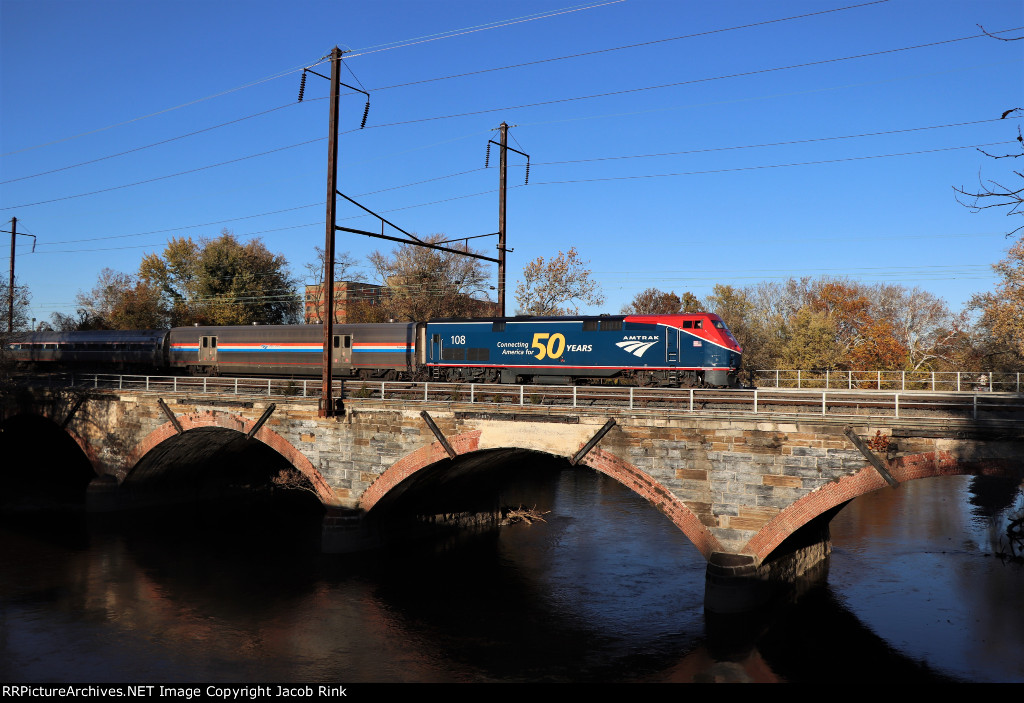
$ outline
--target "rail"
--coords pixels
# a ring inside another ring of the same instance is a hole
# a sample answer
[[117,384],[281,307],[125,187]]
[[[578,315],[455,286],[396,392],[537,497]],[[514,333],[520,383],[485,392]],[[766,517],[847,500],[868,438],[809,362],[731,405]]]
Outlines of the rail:
[[[335,396],[349,403],[369,400],[390,403],[460,403],[492,408],[543,407],[574,409],[609,409],[679,413],[786,415],[839,419],[877,417],[903,419],[921,418],[1006,419],[1024,420],[1024,396],[1010,393],[852,390],[760,388],[754,389],[670,389],[621,386],[549,386],[427,382],[335,380]],[[51,387],[192,394],[218,396],[230,395],[313,399],[320,397],[321,380],[123,375],[97,374],[53,374],[33,380],[37,385],[46,380]]]
[[753,382],[758,387],[805,389],[887,390],[910,391],[914,390],[967,392],[976,391],[1020,393],[1022,388],[1022,372],[932,371],[865,371],[789,370],[771,369],[754,371]]

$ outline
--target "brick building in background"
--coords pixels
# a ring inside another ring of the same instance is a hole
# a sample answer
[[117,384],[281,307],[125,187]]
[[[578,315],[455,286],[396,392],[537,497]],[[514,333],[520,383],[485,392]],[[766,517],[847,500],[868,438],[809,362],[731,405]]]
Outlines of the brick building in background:
[[[360,302],[365,302],[371,305],[378,303],[386,290],[386,286],[350,281],[334,282],[334,304],[335,314],[334,323],[346,323],[348,307],[351,303]],[[305,289],[304,304],[304,320],[306,324],[322,324],[323,320],[322,315],[324,308],[324,293],[322,285],[307,285]]]
[[[388,286],[384,286],[352,281],[342,281],[334,283],[334,305],[335,313],[334,322],[341,324],[348,322],[348,311],[350,306],[356,303],[376,305],[381,303],[391,290]],[[322,285],[307,285],[305,289],[304,304],[304,323],[309,324],[323,324],[324,297]],[[497,316],[499,308],[496,302],[477,300],[469,296],[460,296],[469,304],[464,306],[462,315],[474,317]]]

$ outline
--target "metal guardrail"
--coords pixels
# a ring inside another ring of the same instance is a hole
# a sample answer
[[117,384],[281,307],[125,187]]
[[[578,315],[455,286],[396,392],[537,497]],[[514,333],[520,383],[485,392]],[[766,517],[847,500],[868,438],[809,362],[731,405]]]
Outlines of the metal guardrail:
[[788,370],[754,370],[754,385],[760,388],[766,387],[803,389],[890,390],[908,391],[915,390],[969,392],[983,391],[1020,393],[1022,389],[1022,372],[932,371],[846,371]]
[[[550,386],[423,382],[335,380],[335,396],[349,403],[364,400],[404,403],[455,403],[492,407],[543,407],[573,409],[609,409],[679,413],[783,415],[840,419],[875,417],[903,419],[913,418],[1014,419],[1024,421],[1024,396],[1010,393],[852,390],[762,388],[752,389],[675,389],[616,386]],[[115,374],[55,374],[46,377],[53,387],[108,389],[162,393],[186,393],[221,396],[228,395],[315,399],[320,396],[321,380],[119,375]]]

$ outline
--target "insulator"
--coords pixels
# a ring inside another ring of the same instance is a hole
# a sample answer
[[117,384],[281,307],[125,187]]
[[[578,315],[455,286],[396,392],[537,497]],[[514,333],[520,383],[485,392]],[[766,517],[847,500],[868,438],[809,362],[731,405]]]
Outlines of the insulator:
[[298,96],[298,102],[302,102],[303,100],[306,81],[307,76],[305,71],[303,71],[300,82],[300,86]]
[[529,180],[530,167],[530,163],[531,162],[527,161],[525,174],[525,178],[524,185],[527,185]]
[[360,129],[364,128],[367,120],[368,113],[370,108],[370,104],[369,100],[367,100],[361,122]]
[[490,140],[487,144],[485,160],[485,168],[489,168],[489,159],[491,148],[491,144]]

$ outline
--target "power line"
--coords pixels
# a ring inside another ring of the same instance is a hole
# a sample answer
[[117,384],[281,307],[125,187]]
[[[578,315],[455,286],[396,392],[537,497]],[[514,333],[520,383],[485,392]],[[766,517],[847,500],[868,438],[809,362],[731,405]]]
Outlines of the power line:
[[[230,121],[208,127],[135,148],[58,168],[16,178],[0,181],[0,184],[6,184],[60,172],[141,151],[214,130],[223,127],[232,125],[250,119],[268,114],[299,103],[288,103],[263,111],[244,116]],[[312,102],[324,98],[315,98],[306,102]]]
[[560,165],[606,161],[683,155],[758,148],[781,146],[878,136],[882,136],[953,127],[976,125],[1002,121],[998,118],[930,126],[918,127],[836,136],[821,137],[759,144],[730,146],[636,155],[626,155],[570,160],[543,162],[536,162],[534,166],[547,165]]
[[376,91],[381,91],[470,76],[542,64],[655,45],[670,42],[727,32],[758,27],[776,23],[811,17],[885,3],[890,0],[873,0],[875,1],[860,4],[747,24],[637,43],[561,56],[451,75],[408,82],[374,89]]
[[6,210],[29,207],[104,193],[193,173],[239,162],[323,141],[327,137],[320,137],[302,142],[221,162],[161,176],[93,191],[28,203],[0,208],[0,210]]
[[[900,157],[1000,145],[1013,144],[1012,140],[990,143],[885,154],[823,160],[696,171],[553,181],[534,182],[534,185],[550,185],[683,176],[700,175],[813,165],[820,165],[874,159]],[[96,241],[164,233],[248,219],[321,205],[322,203],[311,204],[197,225],[191,225],[147,232],[44,243],[39,245]],[[471,198],[494,193],[494,188],[493,189],[380,211],[389,213]],[[78,249],[74,250],[36,251],[43,254],[72,253],[148,248],[155,244],[119,247]],[[320,226],[322,222],[316,222],[240,234],[235,236],[244,237],[311,226]],[[473,172],[480,169],[475,169],[433,179],[359,195],[360,197],[386,191]],[[367,215],[356,215],[339,221],[359,219]],[[519,188],[524,186],[518,185],[512,187]]]
[[[793,69],[804,68],[920,49],[949,44],[988,36],[984,34],[976,34],[963,37],[898,48],[802,63],[747,71],[675,82],[565,98],[561,98],[531,103],[472,111],[368,126],[366,129],[375,129],[491,113],[495,112],[530,108],[577,101],[622,95],[720,80],[751,76]],[[1013,27],[1000,32],[1018,31],[1024,27]]]
[[546,185],[624,180],[710,174],[790,167],[797,166],[817,165],[893,157],[925,154],[990,146],[1013,144],[1012,140],[990,143],[886,154],[813,161],[718,169],[683,172],[639,175],[538,182],[532,185]]
[[[601,97],[605,97],[690,84],[792,69],[893,53],[957,42],[987,36],[985,33],[960,38],[905,47],[781,67],[776,67],[720,76],[703,78],[654,86],[641,87],[585,96],[572,97],[521,105],[403,121],[372,126],[367,129],[388,127],[474,115],[505,110],[520,109]],[[100,190],[2,208],[0,210],[21,208],[92,195],[188,174],[274,153],[323,140],[325,136],[316,139],[193,169]],[[1023,27],[1018,27],[1000,31],[1015,31]]]
[[573,6],[543,13],[538,13],[508,20],[502,20],[451,31],[436,34],[384,45],[377,45],[381,48],[371,47],[364,49],[356,50],[349,54],[348,59],[398,48],[402,48],[444,39],[448,39],[490,29],[498,28],[572,13],[624,2],[624,0],[607,0],[606,2],[592,3],[587,6]]
[[[754,23],[632,44],[511,65],[393,85],[375,89],[377,91],[386,90],[510,69],[526,67],[534,65],[654,45],[669,42],[783,22],[885,3],[890,0],[875,0],[871,2]],[[296,102],[283,105],[226,122],[121,152],[50,170],[3,181],[0,184],[11,183],[67,170],[148,149],[267,114],[284,108],[294,106]],[[311,102],[326,99],[321,97],[304,101]]]
[[[168,108],[70,136],[0,154],[3,157],[61,143],[129,124],[173,111],[287,76],[319,64],[328,57],[325,56],[313,63],[292,67],[242,85],[199,98]],[[617,3],[625,0],[609,0],[609,1],[584,7],[568,8],[534,16],[497,21],[486,26],[473,27],[462,30],[451,30],[459,34],[450,34],[422,41],[432,41],[438,39],[450,38],[474,31],[482,31],[486,29],[497,28],[535,19],[541,19]],[[413,40],[390,48],[401,48],[423,42]],[[388,49],[367,50],[360,55]]]

